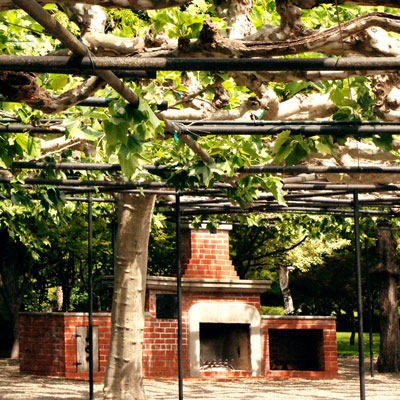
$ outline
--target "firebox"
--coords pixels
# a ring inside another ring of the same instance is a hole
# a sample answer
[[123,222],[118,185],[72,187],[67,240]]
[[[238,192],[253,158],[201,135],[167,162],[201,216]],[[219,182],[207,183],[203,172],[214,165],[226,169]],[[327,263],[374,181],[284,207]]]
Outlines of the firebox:
[[[248,376],[261,376],[261,348],[260,325],[261,319],[258,310],[253,306],[244,303],[228,302],[205,302],[194,304],[189,310],[189,347],[190,377],[196,377],[208,375],[207,368],[212,368],[212,362],[219,363],[219,369],[230,374]],[[217,364],[213,370],[217,370]]]
[[250,324],[222,323],[200,323],[200,370],[245,370],[249,371],[251,369],[250,356]]
[[323,341],[323,329],[269,329],[270,370],[277,370],[312,371],[324,371]]

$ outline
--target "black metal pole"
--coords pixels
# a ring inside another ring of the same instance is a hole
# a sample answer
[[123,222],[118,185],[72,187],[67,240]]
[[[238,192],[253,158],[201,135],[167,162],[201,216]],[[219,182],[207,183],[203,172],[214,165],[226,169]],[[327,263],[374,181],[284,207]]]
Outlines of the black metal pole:
[[[289,130],[292,135],[301,135],[307,137],[318,135],[323,136],[330,135],[328,136],[342,137],[346,136],[369,137],[372,135],[393,135],[398,133],[399,129],[399,125],[394,124],[390,125],[361,125],[353,126],[350,121],[348,126],[338,125],[326,125],[322,124],[318,126],[305,124],[301,125],[290,124],[273,126],[245,125],[240,126],[236,125],[214,126],[210,125],[200,126],[189,126],[179,125],[179,134],[193,134],[199,136],[203,136],[214,135],[223,136],[244,135],[253,136],[257,135],[262,136],[274,136],[284,131]],[[58,125],[40,125],[42,126],[27,125],[20,123],[9,123],[5,125],[0,125],[0,133],[18,133],[35,134],[42,133],[56,135],[63,135],[65,132],[65,127]],[[172,137],[173,132],[165,131]]]
[[[49,72],[56,73],[60,71],[92,71],[94,65],[96,71],[112,70],[116,73],[121,70],[128,71],[236,71],[262,71],[266,72],[277,71],[378,71],[392,70],[396,71],[400,70],[400,61],[398,57],[356,57],[334,58],[234,58],[171,58],[156,57],[152,58],[124,57],[86,57],[87,49],[69,34],[69,39],[58,38],[64,42],[73,41],[74,48],[79,47],[79,56],[15,56],[3,55],[0,59],[0,70],[28,71],[33,72]],[[40,22],[43,25],[46,14]]]
[[[400,167],[396,166],[287,166],[255,165],[248,167],[237,168],[237,172],[246,173],[282,173],[287,174],[310,173],[356,173],[365,174],[369,173],[382,174],[400,174]],[[79,170],[92,171],[96,170],[101,171],[118,172],[122,170],[119,164],[90,163],[74,162],[48,162],[26,161],[16,161],[11,164],[11,169],[29,169],[62,170],[71,170],[75,171]],[[153,174],[168,172],[169,168],[165,165],[145,165],[140,166]],[[397,132],[400,131],[400,124],[397,128]],[[8,170],[5,168],[0,168],[2,170]],[[1,124],[0,129],[1,132]]]
[[373,377],[374,375],[374,364],[373,343],[373,325],[372,310],[371,293],[369,269],[368,256],[369,256],[368,251],[368,241],[365,237],[365,268],[366,278],[367,300],[367,304],[369,327],[369,343],[370,365],[370,376]]
[[92,400],[94,395],[93,384],[93,291],[92,268],[92,195],[90,192],[88,195],[88,284],[89,306],[89,316],[88,339],[89,361],[89,399]]
[[183,373],[182,350],[182,310],[181,287],[181,222],[180,199],[180,194],[177,194],[176,197],[175,209],[176,227],[176,252],[177,286],[178,319],[178,370],[179,392],[179,400],[183,400]]
[[360,392],[360,399],[365,400],[365,379],[364,356],[363,324],[363,311],[362,296],[361,273],[361,260],[360,243],[359,220],[359,205],[358,192],[354,190],[354,219],[355,241],[356,268],[357,284],[357,292],[358,314],[358,339],[359,361]]

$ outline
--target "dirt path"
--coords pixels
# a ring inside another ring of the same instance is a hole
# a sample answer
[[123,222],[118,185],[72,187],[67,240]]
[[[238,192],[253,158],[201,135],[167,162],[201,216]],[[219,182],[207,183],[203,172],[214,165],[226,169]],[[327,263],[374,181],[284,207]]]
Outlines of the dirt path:
[[[184,381],[184,400],[200,399],[227,400],[231,399],[240,400],[298,400],[301,396],[305,400],[355,400],[359,398],[358,361],[353,358],[339,359],[339,370],[340,378],[333,380],[312,380],[278,381],[252,380],[229,382],[189,380]],[[68,381],[64,379],[32,376],[19,374],[18,364],[14,361],[0,359],[0,400],[73,400],[88,399],[88,382],[82,382]],[[376,374],[373,379],[367,373],[366,380],[366,400],[400,400],[400,374]],[[174,400],[178,398],[178,388],[177,381],[163,381],[145,380],[145,386],[149,400]],[[95,384],[95,400],[101,400],[102,384]]]

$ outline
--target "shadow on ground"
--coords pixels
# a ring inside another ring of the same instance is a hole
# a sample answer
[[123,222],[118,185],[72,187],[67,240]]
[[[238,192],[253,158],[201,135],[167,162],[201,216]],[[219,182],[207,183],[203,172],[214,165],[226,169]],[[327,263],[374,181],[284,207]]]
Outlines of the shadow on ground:
[[[339,379],[327,380],[305,380],[273,381],[253,379],[229,382],[214,381],[184,380],[184,400],[200,399],[209,400],[227,400],[231,399],[240,400],[298,400],[300,396],[306,400],[354,400],[359,398],[359,383],[358,362],[357,358],[341,358],[339,362]],[[73,400],[88,399],[88,382],[69,381],[61,378],[40,377],[20,374],[18,361],[5,359],[0,359],[0,400]],[[400,374],[375,374],[374,379],[369,376],[369,365],[366,361],[366,393],[368,400],[400,400]],[[172,400],[178,398],[178,385],[176,380],[166,381],[145,380],[146,392],[149,400]],[[102,400],[102,384],[95,384],[95,400]]]

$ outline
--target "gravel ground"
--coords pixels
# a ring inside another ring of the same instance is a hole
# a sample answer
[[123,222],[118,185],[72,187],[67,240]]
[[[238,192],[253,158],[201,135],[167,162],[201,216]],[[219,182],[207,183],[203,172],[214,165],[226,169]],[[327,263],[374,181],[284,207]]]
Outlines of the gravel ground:
[[[354,400],[359,398],[358,360],[353,358],[344,358],[339,360],[339,379],[329,380],[307,380],[273,381],[251,379],[229,382],[196,380],[194,379],[184,380],[184,399],[241,400],[296,400],[301,396],[306,400]],[[70,381],[59,378],[40,377],[29,375],[20,375],[17,361],[0,359],[0,400],[71,400],[88,399],[88,382]],[[366,377],[366,400],[400,400],[400,374],[377,374],[372,379],[368,373]],[[170,400],[178,398],[178,386],[176,380],[165,381],[145,380],[146,392],[149,400]],[[102,384],[95,384],[95,400],[101,400]]]

